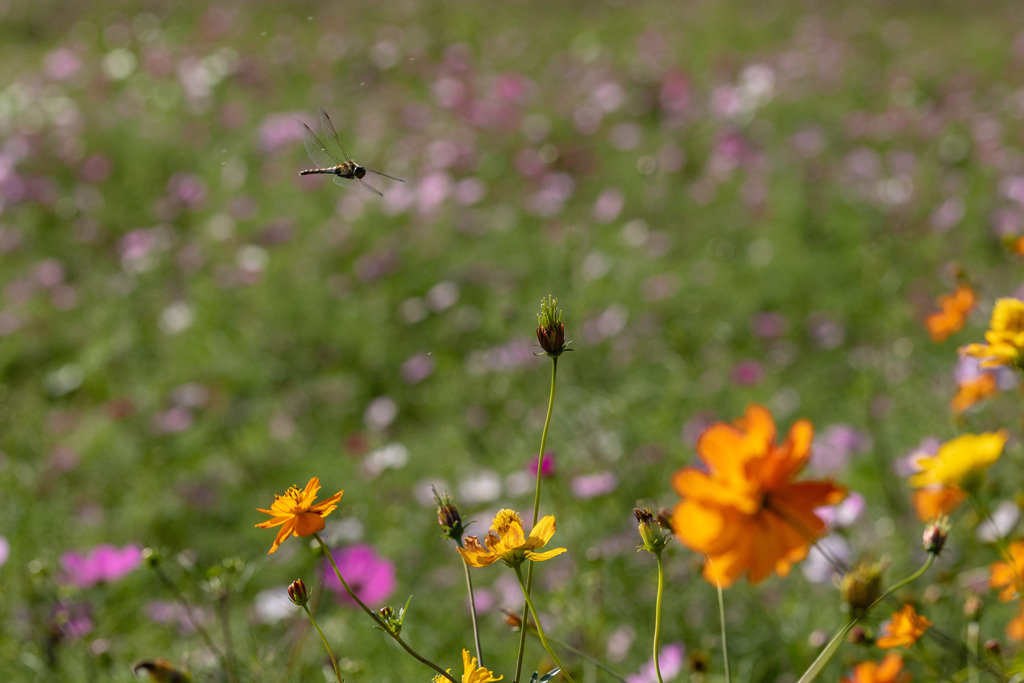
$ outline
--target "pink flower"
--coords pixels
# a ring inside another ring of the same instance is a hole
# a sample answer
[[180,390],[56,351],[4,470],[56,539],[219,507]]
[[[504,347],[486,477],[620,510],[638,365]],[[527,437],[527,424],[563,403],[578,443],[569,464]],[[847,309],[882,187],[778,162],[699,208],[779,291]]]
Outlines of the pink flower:
[[82,588],[88,588],[98,584],[112,582],[122,578],[140,565],[142,561],[142,548],[136,545],[130,545],[120,549],[110,544],[100,544],[85,554],[73,551],[62,554],[60,561],[65,573],[65,579],[69,584]]
[[[541,476],[544,478],[553,476],[555,472],[555,453],[551,451],[547,451],[544,455],[544,459],[542,467]],[[534,456],[529,465],[528,470],[532,475],[536,475],[537,473],[539,457]]]
[[[672,643],[661,648],[659,654],[659,668],[664,681],[675,679],[681,672],[683,668],[685,650],[682,644]],[[639,673],[626,675],[627,683],[658,683],[657,673],[652,658],[641,669]]]
[[[333,553],[337,566],[348,585],[365,604],[372,606],[385,602],[393,593],[397,583],[394,564],[389,560],[378,555],[371,545],[365,544],[357,544]],[[324,580],[325,586],[333,592],[339,603],[355,605],[341,584],[329,562],[326,558],[323,562]]]

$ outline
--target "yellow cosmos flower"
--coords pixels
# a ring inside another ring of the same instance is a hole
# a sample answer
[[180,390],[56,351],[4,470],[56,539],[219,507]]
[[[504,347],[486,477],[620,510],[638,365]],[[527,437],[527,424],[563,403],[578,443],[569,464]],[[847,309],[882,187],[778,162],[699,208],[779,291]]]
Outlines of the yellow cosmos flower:
[[977,435],[967,434],[956,438],[942,445],[935,456],[926,456],[918,459],[916,464],[923,470],[909,479],[911,485],[918,488],[928,486],[951,487],[963,488],[971,484],[970,479],[987,469],[998,460],[1008,437],[1008,432],[1002,430]]
[[933,623],[923,616],[917,614],[912,605],[906,604],[900,611],[894,614],[885,629],[884,635],[876,640],[876,646],[885,649],[913,645]]
[[[463,649],[462,653],[464,668],[464,672],[461,679],[462,683],[491,683],[502,680],[503,676],[494,677],[493,672],[484,667],[477,665],[477,659],[471,656],[467,650]],[[433,679],[433,683],[445,683],[448,679],[440,675],[436,675]],[[449,675],[452,671],[448,669]]]
[[306,537],[322,530],[325,526],[324,518],[337,508],[337,503],[343,494],[343,490],[338,492],[329,498],[319,503],[315,503],[316,495],[320,488],[320,483],[318,477],[312,477],[303,491],[294,486],[290,487],[283,495],[276,495],[270,510],[257,509],[257,511],[273,516],[271,520],[254,525],[259,528],[281,527],[268,554],[274,553],[282,542],[291,536]]
[[989,329],[985,334],[986,344],[970,344],[960,349],[962,353],[982,359],[981,367],[990,367],[1002,365],[1024,368],[1024,301],[1014,298],[1002,298],[997,301],[994,307]]
[[555,516],[546,516],[540,519],[527,538],[524,532],[521,519],[515,511],[503,508],[495,517],[485,540],[486,548],[475,535],[464,538],[465,548],[457,548],[467,565],[474,567],[486,567],[501,559],[509,567],[519,567],[525,560],[540,561],[549,559],[565,552],[566,548],[558,548],[539,553],[533,551],[546,545],[555,532]]

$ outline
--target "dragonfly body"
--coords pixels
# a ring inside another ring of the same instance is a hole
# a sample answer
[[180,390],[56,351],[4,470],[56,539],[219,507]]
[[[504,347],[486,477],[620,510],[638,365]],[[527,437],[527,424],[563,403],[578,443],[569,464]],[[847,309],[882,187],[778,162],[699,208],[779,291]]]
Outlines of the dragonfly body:
[[325,111],[321,107],[319,114],[323,138],[318,137],[305,123],[299,122],[299,127],[307,154],[320,167],[300,171],[300,175],[317,174],[329,174],[334,176],[334,182],[340,186],[345,186],[345,180],[354,180],[379,196],[384,195],[362,179],[370,173],[401,182],[404,180],[365,167],[353,161],[341,143],[333,124]]
[[317,174],[332,174],[347,179],[361,179],[366,176],[367,169],[352,161],[348,161],[332,167],[309,169],[300,171],[300,175]]

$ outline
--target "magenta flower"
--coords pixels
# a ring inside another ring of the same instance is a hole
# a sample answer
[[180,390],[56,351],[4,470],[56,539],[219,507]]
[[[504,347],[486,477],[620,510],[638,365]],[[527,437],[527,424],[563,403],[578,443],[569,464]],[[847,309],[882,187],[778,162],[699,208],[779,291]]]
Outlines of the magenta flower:
[[[544,453],[544,460],[541,469],[541,475],[543,479],[555,475],[555,454],[552,450]],[[535,455],[529,464],[528,469],[529,473],[535,476],[537,473],[539,457]]]
[[[333,553],[337,566],[348,585],[365,604],[372,606],[385,602],[393,593],[397,583],[394,564],[389,560],[377,554],[373,547],[367,544],[357,544]],[[343,588],[328,560],[323,561],[324,585],[333,592],[338,602],[355,606],[354,602]]]
[[142,563],[142,548],[135,545],[130,545],[120,549],[110,544],[100,544],[85,554],[73,551],[62,554],[60,561],[65,573],[64,579],[71,585],[81,588],[88,588],[98,584],[116,581],[137,568]]

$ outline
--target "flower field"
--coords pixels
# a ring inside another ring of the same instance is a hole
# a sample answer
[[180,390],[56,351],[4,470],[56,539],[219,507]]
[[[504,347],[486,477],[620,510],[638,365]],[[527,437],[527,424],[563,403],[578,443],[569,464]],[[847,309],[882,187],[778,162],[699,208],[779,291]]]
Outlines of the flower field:
[[1020,377],[1024,369],[1024,13],[1017,3],[673,3],[341,3],[42,3],[0,3],[0,681],[173,681],[754,682],[1017,681],[1024,675],[1024,475]]

